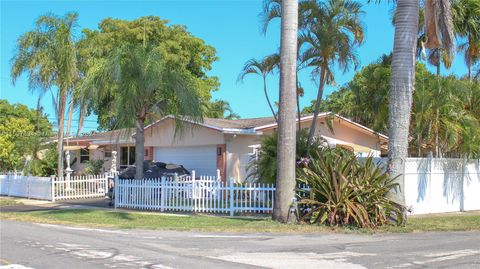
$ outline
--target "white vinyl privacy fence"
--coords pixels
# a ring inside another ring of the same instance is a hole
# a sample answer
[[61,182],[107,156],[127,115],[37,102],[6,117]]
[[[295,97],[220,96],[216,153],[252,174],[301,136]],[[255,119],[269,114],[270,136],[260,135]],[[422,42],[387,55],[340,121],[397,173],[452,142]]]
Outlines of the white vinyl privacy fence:
[[411,207],[414,214],[422,214],[463,211],[476,210],[480,210],[480,160],[451,159],[423,158],[408,158],[406,163],[405,178],[405,193],[406,205]]
[[91,198],[103,198],[108,190],[108,175],[94,175],[74,177],[65,178],[61,177],[39,177],[22,175],[14,173],[7,173],[4,175],[0,175],[0,194],[2,195],[55,201],[56,200]]
[[51,200],[52,195],[51,190],[51,178],[47,177],[41,177],[25,176],[18,174],[7,173],[9,174],[0,175],[0,194],[7,196],[12,196],[45,200]]
[[159,179],[145,179],[141,180],[125,179],[116,179],[115,184],[115,206],[118,207],[149,210],[170,211],[183,211],[198,212],[221,213],[228,213],[232,215],[239,212],[260,213],[270,213],[273,208],[275,189],[273,185],[263,184],[236,184],[232,179],[228,183],[212,178],[201,177],[198,179],[193,179],[188,177],[177,180],[170,178],[163,177]]

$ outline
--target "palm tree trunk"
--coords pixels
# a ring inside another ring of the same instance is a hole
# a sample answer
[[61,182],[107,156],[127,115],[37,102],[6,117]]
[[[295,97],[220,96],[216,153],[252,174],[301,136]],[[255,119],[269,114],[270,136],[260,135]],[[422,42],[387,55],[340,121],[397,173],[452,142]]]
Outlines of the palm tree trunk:
[[296,73],[296,99],[297,107],[298,125],[298,131],[302,130],[301,129],[301,115],[300,98],[299,86],[298,77],[298,70]]
[[79,115],[79,119],[77,133],[77,137],[80,136],[81,132],[83,128],[84,122],[85,117],[86,109],[85,105],[82,102],[80,109]]
[[[435,144],[436,150],[435,155],[438,159],[439,158],[441,157],[439,141],[439,130],[440,126],[439,117],[439,103],[438,101],[436,102],[435,119],[436,126],[435,131]],[[437,72],[437,76],[438,98],[442,98],[442,86],[440,82],[441,77],[440,76],[440,59],[438,59]]]
[[58,163],[57,170],[57,176],[62,177],[63,175],[63,150],[64,128],[64,121],[65,111],[67,99],[67,90],[65,89],[60,89],[59,99],[60,99],[58,103],[58,114],[57,116],[58,122],[57,126],[58,124],[57,141],[58,139],[57,148],[58,153],[57,158]]
[[272,113],[276,123],[278,123],[278,119],[276,114],[274,110],[268,95],[266,81],[266,77],[264,76],[263,75],[264,92],[267,102]]
[[396,181],[400,187],[392,198],[401,205],[405,207],[404,184],[405,161],[408,155],[408,146],[409,126],[411,113],[412,95],[414,87],[415,75],[415,55],[417,39],[419,8],[419,0],[398,0],[397,2],[394,45],[392,67],[392,78],[390,96],[389,129],[389,140],[388,151],[389,163],[388,168],[392,177],[396,177]]
[[70,136],[71,124],[73,116],[73,110],[74,105],[73,96],[72,96],[70,101],[69,104],[68,110],[67,127],[66,132],[68,138]]
[[321,72],[319,84],[319,88],[317,93],[317,97],[315,107],[314,113],[311,125],[307,142],[307,145],[311,145],[312,142],[315,134],[317,118],[320,111],[320,107],[323,95],[325,81],[326,69],[325,67],[321,67]]
[[275,201],[273,213],[273,219],[282,223],[293,221],[297,220],[290,216],[290,208],[292,201],[295,197],[295,186],[296,182],[295,171],[296,133],[295,97],[296,93],[296,76],[298,13],[298,0],[284,0],[282,3],[281,36],[281,54],[280,77],[280,100],[278,133],[277,156],[277,171],[276,184],[277,188],[275,196]]
[[472,81],[472,65],[470,60],[467,64],[468,70],[468,80],[471,81]]
[[136,171],[135,178],[138,179],[142,179],[143,177],[143,172],[144,150],[144,124],[145,118],[142,116],[137,116],[135,124],[136,124],[135,145],[135,159]]
[[435,157],[439,158],[441,154],[440,153],[439,136],[439,110],[437,106],[436,110],[435,119],[436,124],[435,131]]
[[422,131],[419,131],[418,135],[417,133],[417,157],[419,157],[420,159],[421,155],[421,149],[422,143],[421,138],[421,134],[420,132]]

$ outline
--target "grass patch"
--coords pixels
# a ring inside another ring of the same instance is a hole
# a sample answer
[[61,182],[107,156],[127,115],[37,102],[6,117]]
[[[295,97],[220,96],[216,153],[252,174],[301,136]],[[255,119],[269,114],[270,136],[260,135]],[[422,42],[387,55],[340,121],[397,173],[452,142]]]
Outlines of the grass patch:
[[85,209],[74,209],[72,210],[52,210],[28,212],[2,212],[0,219],[6,219],[31,222],[77,225],[93,227],[105,227],[125,229],[135,228],[140,229],[155,229],[189,231],[232,232],[299,232],[303,233],[324,232],[358,233],[395,232],[459,231],[480,231],[480,214],[468,215],[459,214],[454,216],[440,216],[410,217],[407,225],[402,227],[396,226],[386,226],[375,230],[346,227],[333,229],[322,225],[295,225],[281,224],[273,221],[268,218],[232,218],[215,216],[193,215],[184,216],[154,213],[131,212]]
[[0,207],[2,206],[19,205],[23,204],[14,198],[8,197],[0,197]]

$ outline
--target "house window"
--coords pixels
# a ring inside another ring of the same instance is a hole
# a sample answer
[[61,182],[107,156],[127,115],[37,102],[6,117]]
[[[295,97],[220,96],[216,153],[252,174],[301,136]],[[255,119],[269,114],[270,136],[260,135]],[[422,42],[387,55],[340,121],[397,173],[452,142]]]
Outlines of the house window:
[[135,163],[135,147],[121,147],[120,150],[120,167],[123,168],[134,165]]
[[82,149],[84,148],[80,149],[80,161],[81,163],[85,163],[89,161],[89,150],[87,149]]
[[104,149],[104,158],[111,158],[112,150],[113,149],[109,146],[106,146]]

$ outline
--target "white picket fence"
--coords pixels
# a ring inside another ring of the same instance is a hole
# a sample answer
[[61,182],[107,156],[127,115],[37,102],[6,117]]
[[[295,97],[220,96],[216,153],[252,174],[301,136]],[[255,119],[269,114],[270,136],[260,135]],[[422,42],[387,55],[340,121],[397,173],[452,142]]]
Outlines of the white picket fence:
[[75,199],[98,198],[103,198],[108,190],[108,175],[92,175],[66,178],[50,177],[40,177],[21,175],[17,173],[7,173],[4,175],[0,175],[0,195],[20,197],[54,201],[59,200]]
[[51,188],[53,200],[51,201],[60,200],[76,199],[97,198],[103,198],[108,191],[108,178],[104,175],[89,175],[87,176],[76,176],[69,178],[64,177],[56,178],[51,182],[52,186]]
[[215,213],[228,213],[233,216],[237,212],[259,213],[268,213],[272,212],[275,192],[275,186],[267,184],[238,184],[234,183],[233,179],[226,183],[215,178],[207,178],[193,179],[189,177],[178,180],[171,178],[162,177],[161,179],[144,179],[140,180],[124,179],[115,179],[115,207],[149,210],[170,211],[181,211]]

